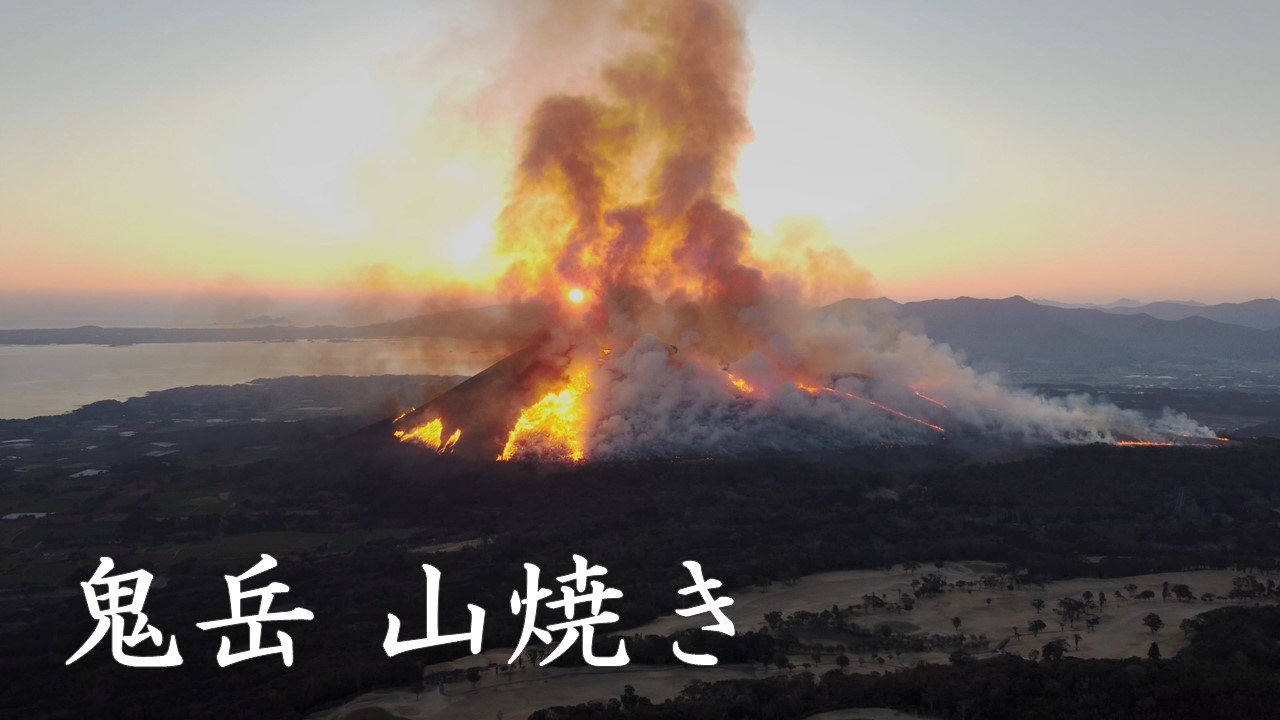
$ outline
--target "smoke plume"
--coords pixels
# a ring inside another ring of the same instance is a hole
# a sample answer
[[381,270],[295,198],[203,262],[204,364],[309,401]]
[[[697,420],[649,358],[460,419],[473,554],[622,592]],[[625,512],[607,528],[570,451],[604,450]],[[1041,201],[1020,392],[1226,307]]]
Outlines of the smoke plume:
[[751,68],[742,15],[728,0],[637,0],[615,3],[547,5],[534,27],[574,42],[566,28],[609,35],[578,38],[585,46],[615,48],[582,93],[557,93],[538,101],[527,122],[510,195],[498,224],[498,247],[510,262],[499,289],[508,301],[538,301],[554,308],[553,330],[540,351],[563,372],[563,382],[521,419],[502,456],[574,459],[796,451],[870,444],[935,442],[950,434],[993,434],[1035,442],[1091,442],[1209,435],[1186,417],[1168,415],[1155,421],[1082,397],[1053,400],[1003,387],[995,376],[976,373],[950,350],[876,312],[817,310],[805,302],[848,284],[865,285],[867,274],[837,250],[801,246],[781,261],[765,261],[751,253],[752,228],[733,207],[738,150],[753,136],[745,108]]

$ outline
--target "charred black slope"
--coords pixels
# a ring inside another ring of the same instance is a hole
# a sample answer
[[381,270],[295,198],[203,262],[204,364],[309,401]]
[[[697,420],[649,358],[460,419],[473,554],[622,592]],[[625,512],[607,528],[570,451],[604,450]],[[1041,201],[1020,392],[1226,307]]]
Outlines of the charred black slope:
[[548,353],[537,343],[514,353],[444,393],[430,400],[426,404],[398,420],[387,420],[365,430],[391,437],[395,430],[410,430],[438,418],[442,421],[445,438],[460,429],[462,434],[450,454],[466,459],[493,460],[501,453],[509,432],[523,409],[532,404],[552,386],[565,380],[559,357]]

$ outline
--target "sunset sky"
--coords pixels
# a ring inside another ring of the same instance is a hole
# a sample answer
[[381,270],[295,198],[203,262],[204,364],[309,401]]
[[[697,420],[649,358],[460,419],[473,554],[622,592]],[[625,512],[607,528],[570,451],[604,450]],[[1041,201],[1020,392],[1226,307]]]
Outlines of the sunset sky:
[[[486,11],[468,2],[79,2],[11,0],[0,5],[0,290],[6,297],[101,296],[211,297],[322,298],[368,288],[410,295],[483,284],[502,269],[491,253],[492,223],[503,202],[524,116],[543,92],[569,88],[590,71],[599,42],[563,37],[562,53],[521,55],[520,13]],[[757,231],[762,253],[788,225],[822,223],[821,233],[872,273],[874,294],[905,300],[962,295],[1108,301],[1120,297],[1232,301],[1280,295],[1280,89],[1280,2],[1183,2],[1172,0],[1067,3],[878,1],[760,2],[749,9],[748,29],[756,74],[750,104],[756,139],[741,154],[737,205]],[[491,89],[514,68],[531,78],[518,89]]]

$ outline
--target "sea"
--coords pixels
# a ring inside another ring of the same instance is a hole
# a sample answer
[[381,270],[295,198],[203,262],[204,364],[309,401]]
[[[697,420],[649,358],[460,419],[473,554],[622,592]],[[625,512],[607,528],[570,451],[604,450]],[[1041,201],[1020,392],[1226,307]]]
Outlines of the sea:
[[0,419],[26,418],[65,413],[92,402],[109,399],[123,400],[153,391],[185,386],[237,384],[261,378],[325,375],[473,375],[510,352],[502,343],[444,338],[411,338],[335,341],[165,343],[122,346],[80,345],[0,346]]

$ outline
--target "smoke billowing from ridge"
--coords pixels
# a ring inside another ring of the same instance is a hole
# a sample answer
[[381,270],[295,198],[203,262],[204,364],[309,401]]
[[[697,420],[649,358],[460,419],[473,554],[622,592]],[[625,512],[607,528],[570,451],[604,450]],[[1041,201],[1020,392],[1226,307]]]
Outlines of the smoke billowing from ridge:
[[[1081,397],[1053,400],[1003,388],[996,377],[972,371],[953,352],[887,318],[804,306],[815,284],[866,283],[866,274],[839,251],[796,247],[796,257],[770,264],[751,255],[751,226],[732,208],[737,152],[753,136],[745,107],[751,72],[743,21],[737,6],[726,0],[628,0],[614,3],[548,5],[536,28],[592,28],[611,37],[583,39],[590,45],[618,48],[585,94],[557,94],[544,98],[531,113],[507,204],[499,221],[498,250],[512,260],[498,288],[507,300],[538,300],[557,308],[544,356],[564,365],[565,391],[546,397],[537,412],[570,425],[576,451],[564,450],[565,427],[510,438],[504,456],[611,458],[815,449],[886,442],[932,442],[949,432],[990,433],[1042,442],[1082,442],[1211,435],[1182,415],[1153,420]],[[611,13],[607,19],[584,22],[581,13]]]

